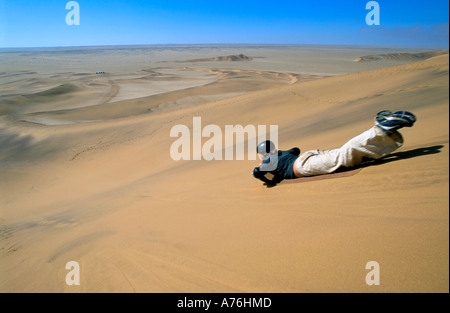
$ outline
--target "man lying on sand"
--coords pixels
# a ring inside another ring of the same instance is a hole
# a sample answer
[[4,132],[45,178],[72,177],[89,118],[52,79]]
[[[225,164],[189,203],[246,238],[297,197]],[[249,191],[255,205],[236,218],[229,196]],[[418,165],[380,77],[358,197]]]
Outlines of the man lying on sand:
[[[291,179],[332,173],[342,167],[350,168],[359,165],[364,158],[378,159],[391,153],[403,145],[403,137],[397,130],[403,127],[412,127],[417,118],[412,113],[405,111],[400,111],[393,113],[387,109],[378,113],[375,119],[375,126],[350,140],[339,149],[325,150],[314,150],[308,151],[300,155],[300,148],[293,148],[287,151],[278,151],[273,143],[269,140],[260,143],[257,148],[257,152],[262,162],[260,166],[255,168],[253,172],[253,176],[261,180],[269,186],[273,186],[285,179]],[[269,173],[273,175],[272,180],[265,177]]]

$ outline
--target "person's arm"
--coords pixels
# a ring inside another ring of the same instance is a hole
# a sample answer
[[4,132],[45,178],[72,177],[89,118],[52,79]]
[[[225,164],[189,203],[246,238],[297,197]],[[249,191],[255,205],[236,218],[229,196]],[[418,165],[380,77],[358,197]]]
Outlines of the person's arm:
[[275,176],[274,177],[272,180],[270,180],[264,176],[266,175],[264,174],[268,173],[264,171],[260,171],[259,167],[256,167],[253,171],[253,176],[258,179],[259,179],[265,183],[269,185],[273,185],[277,183],[278,182],[274,182]]
[[271,183],[273,185],[275,185],[279,183],[283,180],[285,179],[281,176],[282,175],[277,174],[272,178]]
[[289,153],[294,155],[299,156],[301,151],[300,150],[298,147],[294,147],[296,148],[293,148],[287,151]]

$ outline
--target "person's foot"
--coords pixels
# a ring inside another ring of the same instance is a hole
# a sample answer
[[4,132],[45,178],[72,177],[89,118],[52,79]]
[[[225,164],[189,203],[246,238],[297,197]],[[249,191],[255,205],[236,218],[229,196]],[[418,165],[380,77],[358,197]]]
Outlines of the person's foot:
[[410,112],[406,111],[398,111],[394,113],[388,110],[383,110],[376,115],[375,121],[375,125],[382,129],[383,131],[387,132],[391,132],[399,129],[403,127],[412,127],[416,120],[415,115]]

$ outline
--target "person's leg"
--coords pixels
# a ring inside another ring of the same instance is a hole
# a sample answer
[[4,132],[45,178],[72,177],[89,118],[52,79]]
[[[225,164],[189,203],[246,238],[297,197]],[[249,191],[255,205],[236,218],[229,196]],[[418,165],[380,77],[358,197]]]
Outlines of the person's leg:
[[350,140],[339,149],[327,150],[317,150],[309,151],[303,154],[297,159],[296,164],[297,171],[303,176],[312,176],[331,173],[342,167],[353,167],[359,165],[364,157],[377,159],[391,153],[403,145],[403,139],[401,135],[398,131],[391,131],[389,135],[378,127],[375,126]]
[[298,173],[302,176],[311,176],[331,173],[342,167],[353,167],[359,165],[362,161],[364,157],[368,158],[377,159],[389,154],[402,146],[403,142],[402,136],[397,130],[403,127],[412,127],[416,120],[415,115],[407,111],[400,111],[393,113],[387,110],[383,110],[376,115],[375,120],[375,126],[361,134],[353,138],[340,148],[331,150],[317,150],[309,151],[301,155],[296,161],[295,166]]

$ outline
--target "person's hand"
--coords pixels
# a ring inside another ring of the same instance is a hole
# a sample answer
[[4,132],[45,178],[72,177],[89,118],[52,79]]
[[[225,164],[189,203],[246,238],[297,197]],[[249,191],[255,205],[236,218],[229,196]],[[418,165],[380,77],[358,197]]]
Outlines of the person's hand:
[[270,182],[269,183],[265,183],[262,185],[264,185],[268,188],[272,188],[276,186],[276,183]]

